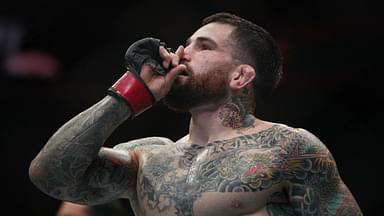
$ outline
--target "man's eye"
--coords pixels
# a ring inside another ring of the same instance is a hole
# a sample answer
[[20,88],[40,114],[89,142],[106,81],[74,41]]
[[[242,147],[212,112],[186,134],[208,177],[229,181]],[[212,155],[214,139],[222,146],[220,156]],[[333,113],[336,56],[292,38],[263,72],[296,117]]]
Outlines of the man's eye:
[[200,47],[201,50],[208,50],[211,48],[209,46],[205,44],[201,44]]

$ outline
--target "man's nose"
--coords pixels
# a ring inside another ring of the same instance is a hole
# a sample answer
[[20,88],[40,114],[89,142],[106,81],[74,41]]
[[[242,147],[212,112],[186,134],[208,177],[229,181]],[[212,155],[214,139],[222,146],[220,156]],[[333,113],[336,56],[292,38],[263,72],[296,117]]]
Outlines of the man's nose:
[[190,53],[191,51],[190,46],[186,46],[184,49],[184,52],[182,57],[181,58],[182,61],[190,61],[191,59],[191,53]]

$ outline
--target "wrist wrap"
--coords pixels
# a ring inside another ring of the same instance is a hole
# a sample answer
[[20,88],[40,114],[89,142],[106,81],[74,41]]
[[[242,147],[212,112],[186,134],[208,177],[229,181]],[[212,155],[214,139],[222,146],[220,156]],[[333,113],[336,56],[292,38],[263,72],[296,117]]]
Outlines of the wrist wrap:
[[133,113],[133,117],[135,117],[151,107],[155,101],[154,97],[148,88],[143,82],[143,81],[131,72],[127,71],[109,90],[108,92],[115,96],[122,98],[128,105],[131,109]]

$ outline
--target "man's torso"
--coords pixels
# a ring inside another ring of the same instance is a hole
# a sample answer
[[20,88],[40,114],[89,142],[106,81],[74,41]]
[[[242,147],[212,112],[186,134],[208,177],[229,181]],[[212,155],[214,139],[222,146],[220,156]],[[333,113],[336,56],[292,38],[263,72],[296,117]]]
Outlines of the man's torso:
[[132,206],[137,208],[145,215],[267,215],[266,206],[270,204],[279,205],[287,202],[287,197],[284,190],[285,182],[280,171],[286,164],[284,157],[288,150],[288,143],[292,132],[286,127],[275,125],[270,128],[247,135],[241,135],[234,138],[213,142],[206,145],[191,145],[183,142],[171,143],[164,145],[144,146],[140,158],[140,166],[138,175],[136,201],[132,201]]

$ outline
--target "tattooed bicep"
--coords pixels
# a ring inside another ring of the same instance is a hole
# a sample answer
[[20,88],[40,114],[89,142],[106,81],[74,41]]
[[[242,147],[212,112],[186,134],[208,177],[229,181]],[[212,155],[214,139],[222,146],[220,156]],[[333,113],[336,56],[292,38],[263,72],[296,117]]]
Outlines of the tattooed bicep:
[[113,163],[113,164],[120,165],[134,169],[137,169],[140,162],[141,156],[143,152],[150,151],[155,148],[161,146],[167,145],[172,143],[172,141],[166,138],[158,137],[151,137],[139,139],[124,143],[119,144],[113,147],[113,149],[109,148],[102,148],[99,152],[99,157],[107,160]]
[[[78,200],[78,202],[88,203],[90,199],[95,203],[124,196],[131,193],[135,190],[137,174],[137,170],[139,161],[139,154],[136,154],[136,149],[140,149],[140,151],[144,151],[145,149],[158,147],[160,145],[165,145],[172,142],[169,140],[164,138],[154,137],[146,138],[135,140],[129,142],[116,145],[114,148],[101,148],[98,155],[99,157],[94,160],[87,170],[83,186],[78,188],[78,194],[88,193],[86,195],[81,197],[89,200]],[[92,194],[88,192],[92,190]]]
[[291,204],[298,215],[308,215],[312,213],[314,215],[327,215],[325,207],[327,199],[337,193],[338,187],[340,183],[340,178],[337,169],[336,163],[327,147],[315,135],[304,129],[297,129],[295,135],[290,144],[291,148],[287,160],[291,166],[289,170],[289,195]]
[[124,143],[119,144],[113,147],[114,149],[123,150],[134,150],[138,148],[145,150],[145,149],[149,149],[154,148],[159,145],[164,146],[162,145],[166,145],[173,144],[173,140],[172,142],[170,139],[162,137],[149,137],[147,138],[143,138],[134,140]]

